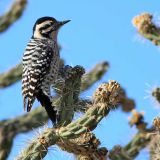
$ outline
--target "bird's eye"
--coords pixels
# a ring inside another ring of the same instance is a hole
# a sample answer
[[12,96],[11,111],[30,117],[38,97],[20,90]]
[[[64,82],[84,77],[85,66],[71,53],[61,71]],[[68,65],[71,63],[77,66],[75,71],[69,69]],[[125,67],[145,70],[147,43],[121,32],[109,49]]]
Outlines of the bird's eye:
[[50,24],[46,24],[44,27],[44,29],[46,29],[50,27],[52,25]]
[[40,31],[45,30],[50,27],[52,26],[49,24],[48,24],[44,25],[44,26],[40,28]]

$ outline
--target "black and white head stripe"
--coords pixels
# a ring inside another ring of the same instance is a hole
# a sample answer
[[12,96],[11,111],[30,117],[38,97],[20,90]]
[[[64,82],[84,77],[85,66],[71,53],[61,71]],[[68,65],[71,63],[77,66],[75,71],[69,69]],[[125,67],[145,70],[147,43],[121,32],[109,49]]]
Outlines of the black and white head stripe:
[[[35,23],[33,29],[33,33],[35,31],[36,27],[36,25],[43,24],[41,23],[47,22],[48,22],[48,24],[46,23],[46,26],[48,29],[49,25],[50,24],[54,25],[52,24],[58,22],[55,18],[51,17],[42,17],[38,19]],[[48,27],[47,26],[48,25]]]
[[51,39],[55,38],[58,32],[58,29],[62,26],[70,21],[71,20],[61,21],[57,21],[55,18],[51,17],[41,17],[43,18],[39,18],[36,22],[33,28],[33,37],[36,38],[47,38]]

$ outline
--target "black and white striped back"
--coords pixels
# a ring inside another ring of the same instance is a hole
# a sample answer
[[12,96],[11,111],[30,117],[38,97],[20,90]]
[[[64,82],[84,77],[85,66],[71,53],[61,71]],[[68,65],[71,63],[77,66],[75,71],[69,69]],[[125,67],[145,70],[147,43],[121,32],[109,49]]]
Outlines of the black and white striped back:
[[22,85],[22,92],[24,99],[24,110],[27,106],[27,111],[30,111],[31,108],[38,92],[41,88],[45,94],[49,96],[50,94],[50,86],[52,81],[56,78],[59,66],[59,59],[60,59],[58,51],[57,44],[55,41],[47,39],[43,39],[31,38],[31,39],[27,46],[23,56],[23,64]]

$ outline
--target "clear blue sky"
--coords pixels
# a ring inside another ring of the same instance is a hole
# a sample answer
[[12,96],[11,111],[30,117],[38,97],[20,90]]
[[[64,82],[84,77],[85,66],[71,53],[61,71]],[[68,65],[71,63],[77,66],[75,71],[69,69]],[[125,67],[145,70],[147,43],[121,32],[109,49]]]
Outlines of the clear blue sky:
[[[59,36],[59,41],[63,48],[61,55],[69,65],[82,65],[88,70],[97,63],[104,60],[108,61],[111,67],[108,73],[103,77],[102,81],[93,86],[84,96],[91,96],[97,85],[109,79],[117,80],[126,90],[128,95],[136,100],[137,109],[140,111],[145,111],[145,119],[151,124],[153,117],[157,115],[159,110],[155,109],[155,105],[150,98],[145,100],[144,97],[148,95],[144,90],[150,90],[152,89],[145,84],[147,83],[153,86],[160,83],[159,71],[160,65],[160,50],[156,47],[146,40],[145,43],[142,43],[143,38],[139,41],[138,35],[134,27],[132,26],[131,21],[134,16],[143,12],[149,12],[153,14],[158,18],[160,14],[159,8],[160,2],[155,0],[151,1],[142,0],[120,1],[114,0],[110,1],[102,0],[83,0],[79,1],[71,0],[70,1],[60,0],[55,1],[51,0],[39,1],[41,0],[29,0],[27,7],[21,19],[14,23],[11,28],[4,33],[0,35],[0,72],[6,71],[21,61],[22,55],[25,47],[32,34],[32,27],[36,19],[42,16],[52,16],[60,20],[71,19],[71,22],[61,29]],[[128,122],[129,114],[125,114],[119,110],[110,113],[100,124],[95,131],[96,135],[101,140],[102,146],[106,146],[109,150],[116,144],[125,145],[137,131],[134,128],[130,129]],[[0,119],[11,118],[23,114],[21,91],[21,83],[19,82],[8,88],[0,91],[0,102],[1,110]],[[9,158],[11,160],[17,155],[21,148],[25,146],[28,139],[33,136],[33,132],[27,134],[21,134],[17,136],[14,142],[14,148]],[[46,160],[53,158],[57,160],[61,160],[65,154],[67,159],[74,159],[70,155],[59,152],[58,149],[53,148],[49,152],[45,159]],[[0,3],[0,15],[4,12],[9,4],[11,4],[11,0],[2,0]],[[136,158],[139,160],[145,160],[149,159],[146,150]]]

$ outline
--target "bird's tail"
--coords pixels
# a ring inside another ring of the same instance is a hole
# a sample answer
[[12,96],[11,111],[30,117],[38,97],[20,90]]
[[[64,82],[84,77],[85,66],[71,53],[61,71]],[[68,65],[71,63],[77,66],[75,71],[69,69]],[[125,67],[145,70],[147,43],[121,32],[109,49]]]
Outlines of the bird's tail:
[[24,100],[24,110],[28,109],[27,110],[28,113],[31,109],[35,99],[32,97],[25,97]]
[[57,115],[57,112],[52,105],[52,103],[50,99],[50,97],[43,93],[44,92],[40,89],[36,97],[37,99],[45,109],[49,117],[54,124],[55,124],[57,120],[57,116],[56,118]]

